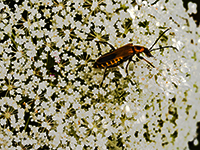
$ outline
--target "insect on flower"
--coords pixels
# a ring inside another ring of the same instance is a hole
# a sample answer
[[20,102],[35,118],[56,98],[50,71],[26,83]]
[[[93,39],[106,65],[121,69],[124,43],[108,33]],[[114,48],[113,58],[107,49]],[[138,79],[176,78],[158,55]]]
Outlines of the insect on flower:
[[135,45],[134,45],[131,43],[125,45],[119,48],[115,49],[110,43],[102,41],[95,41],[99,46],[99,43],[101,43],[109,45],[113,51],[107,53],[98,58],[92,67],[101,69],[105,68],[105,70],[103,78],[101,83],[100,86],[101,87],[105,78],[107,69],[110,68],[115,67],[119,65],[128,60],[125,70],[128,76],[128,66],[132,60],[135,64],[135,61],[131,58],[135,55],[140,59],[144,60],[145,61],[154,68],[155,68],[155,66],[147,60],[141,56],[140,57],[140,53],[144,52],[147,57],[155,57],[149,52],[156,50],[167,48],[172,48],[178,51],[179,50],[175,47],[171,46],[165,46],[158,48],[154,48],[153,50],[153,47],[158,41],[167,31],[171,29],[172,28],[167,28],[155,41],[149,49],[143,46]]

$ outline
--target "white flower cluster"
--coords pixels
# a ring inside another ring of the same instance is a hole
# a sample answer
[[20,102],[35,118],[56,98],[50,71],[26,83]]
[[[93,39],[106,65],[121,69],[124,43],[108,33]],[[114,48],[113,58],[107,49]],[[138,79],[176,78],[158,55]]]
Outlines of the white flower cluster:
[[[159,149],[186,149],[188,141],[192,140],[196,135],[196,124],[200,119],[200,98],[199,94],[200,82],[198,74],[200,70],[200,55],[199,51],[200,43],[200,28],[197,28],[193,19],[187,14],[197,10],[194,4],[187,13],[181,0],[171,1],[160,0],[156,1],[128,0],[79,0],[55,1],[47,0],[43,1],[25,0],[11,3],[4,1],[0,2],[0,106],[0,149],[55,149],[59,150],[102,149],[152,150]],[[156,58],[146,58],[157,68],[152,68],[144,61],[134,57],[135,64],[131,62],[129,69],[129,76],[126,76],[125,69],[126,63],[110,70],[101,87],[99,85],[103,77],[103,70],[92,68],[96,59],[110,50],[109,46],[102,44],[98,47],[95,41],[107,41],[117,48],[131,42],[136,45],[140,45],[149,48],[161,33],[168,27],[172,27],[163,36],[154,47],[162,49],[151,52]],[[160,48],[167,45],[176,47],[179,51],[169,48]]]

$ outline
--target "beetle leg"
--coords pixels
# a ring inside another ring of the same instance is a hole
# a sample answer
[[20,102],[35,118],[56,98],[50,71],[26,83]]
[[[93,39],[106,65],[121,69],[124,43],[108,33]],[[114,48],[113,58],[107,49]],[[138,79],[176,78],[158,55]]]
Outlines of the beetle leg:
[[128,77],[128,66],[130,63],[132,59],[133,58],[129,58],[129,60],[126,66],[125,70],[127,74]]
[[128,67],[131,61],[133,61],[135,65],[136,61],[132,60],[132,57],[130,57],[125,69],[125,70],[127,74],[128,77]]
[[103,78],[101,82],[100,87],[102,87],[103,82],[106,76],[107,67],[106,66],[104,73]]
[[147,60],[138,54],[137,53],[137,57],[144,60],[145,61],[154,68],[155,68],[155,66]]
[[108,44],[111,48],[113,51],[117,49],[114,48],[114,46],[107,42],[103,41],[94,41],[97,42],[99,45],[99,43]]

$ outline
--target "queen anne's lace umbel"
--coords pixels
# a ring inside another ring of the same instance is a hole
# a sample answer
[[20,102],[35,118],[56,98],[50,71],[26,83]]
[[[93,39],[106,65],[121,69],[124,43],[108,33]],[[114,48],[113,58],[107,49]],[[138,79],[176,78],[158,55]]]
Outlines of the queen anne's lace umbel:
[[[199,41],[200,31],[188,14],[196,11],[196,7],[190,3],[188,12],[183,7],[182,0],[170,1],[160,0],[155,2],[151,0],[147,1],[136,0],[134,4],[132,0],[93,0],[43,1],[30,0],[21,2],[15,1],[14,5],[5,1],[0,3],[0,94],[0,111],[0,149],[81,149],[114,149],[159,150],[164,149],[169,150],[187,148],[187,142],[192,140],[195,136],[196,128],[196,122],[200,120],[200,101],[199,92],[200,84],[199,76],[200,64]],[[168,49],[152,52],[156,59],[152,58],[147,59],[157,67],[153,68],[143,61],[138,61],[129,65],[129,76],[125,75],[124,69],[125,64],[110,70],[105,80],[103,87],[98,88],[102,78],[103,70],[92,68],[94,61],[102,54],[109,52],[110,48],[102,44],[99,50],[94,40],[109,42],[117,48],[131,42],[135,45],[140,45],[149,48],[154,41],[167,27],[173,28],[162,37],[155,47],[170,45],[177,47],[179,53],[172,49]]]

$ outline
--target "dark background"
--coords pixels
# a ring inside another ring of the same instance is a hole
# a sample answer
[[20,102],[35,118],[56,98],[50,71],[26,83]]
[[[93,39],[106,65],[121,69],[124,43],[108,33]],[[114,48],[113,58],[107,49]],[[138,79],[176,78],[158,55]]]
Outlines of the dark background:
[[191,2],[198,4],[197,5],[197,13],[196,14],[192,14],[189,16],[192,16],[195,21],[198,27],[200,23],[200,0],[182,0],[183,2],[183,4],[187,11],[188,9],[188,3]]
[[[196,3],[197,5],[197,12],[196,14],[192,14],[189,16],[193,17],[194,21],[195,20],[197,26],[199,27],[200,21],[200,0],[183,0],[183,4],[187,11],[188,9],[188,3],[191,2]],[[197,135],[193,140],[188,142],[188,143],[190,150],[200,150],[200,119],[198,123],[196,123],[197,127],[196,134],[197,132]],[[197,139],[199,143],[199,144],[195,146],[193,143],[195,139]]]

